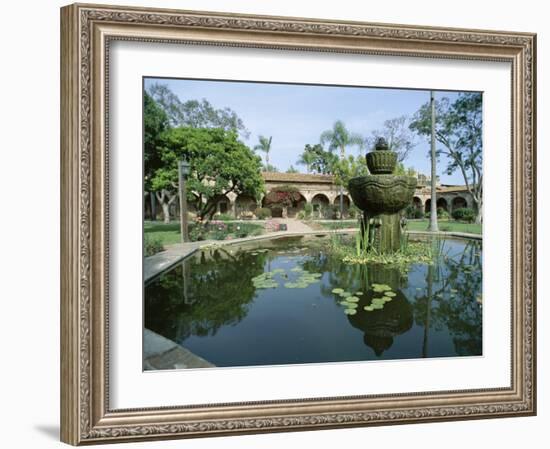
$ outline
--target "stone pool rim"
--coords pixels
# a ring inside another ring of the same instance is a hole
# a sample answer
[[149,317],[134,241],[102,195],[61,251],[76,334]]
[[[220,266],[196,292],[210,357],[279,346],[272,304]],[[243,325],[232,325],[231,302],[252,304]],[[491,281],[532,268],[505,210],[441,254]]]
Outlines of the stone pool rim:
[[[295,232],[286,232],[284,231],[229,240],[209,240],[198,242],[191,242],[197,245],[188,249],[182,248],[182,244],[178,244],[170,245],[167,250],[161,252],[143,259],[144,263],[143,268],[143,283],[144,285],[164,273],[168,271],[180,262],[206,247],[211,245],[220,246],[225,246],[265,240],[272,240],[288,237],[293,237],[314,236],[323,237],[333,234],[352,234],[358,231],[355,227],[350,229],[326,230]],[[475,234],[459,232],[450,232],[442,231],[434,232],[426,231],[412,230],[405,233],[415,235],[425,235],[456,238],[466,240],[483,240],[482,234]],[[149,262],[150,267],[146,267],[146,262]]]

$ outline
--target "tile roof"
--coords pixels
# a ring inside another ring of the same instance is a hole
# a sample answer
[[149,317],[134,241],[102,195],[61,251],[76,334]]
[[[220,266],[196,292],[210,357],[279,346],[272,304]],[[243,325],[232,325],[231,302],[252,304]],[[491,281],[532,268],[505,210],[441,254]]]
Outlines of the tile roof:
[[268,172],[262,172],[262,175],[265,181],[270,182],[288,182],[311,183],[322,183],[333,184],[333,175],[306,174],[300,173],[290,173]]

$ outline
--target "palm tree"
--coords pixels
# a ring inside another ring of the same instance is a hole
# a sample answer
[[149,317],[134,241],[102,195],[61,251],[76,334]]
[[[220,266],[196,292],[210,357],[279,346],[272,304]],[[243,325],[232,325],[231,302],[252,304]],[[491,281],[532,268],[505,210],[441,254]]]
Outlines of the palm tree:
[[322,145],[328,144],[328,150],[332,152],[336,150],[340,150],[340,159],[344,160],[346,147],[351,146],[357,146],[360,150],[364,144],[364,140],[361,135],[349,132],[345,125],[341,120],[337,120],[334,124],[332,129],[324,131],[321,135],[320,140]]
[[265,152],[266,154],[266,165],[265,163],[266,168],[269,167],[269,153],[271,149],[272,137],[267,138],[264,136],[260,135],[259,138],[259,142],[258,144],[254,146],[254,150],[259,151]]
[[[323,145],[328,144],[328,150],[333,153],[336,149],[340,151],[340,161],[344,160],[346,147],[351,146],[357,146],[360,150],[364,144],[364,138],[358,134],[349,131],[341,120],[337,120],[334,124],[332,129],[324,131],[321,135],[320,141]],[[343,186],[340,186],[340,219],[343,219]]]

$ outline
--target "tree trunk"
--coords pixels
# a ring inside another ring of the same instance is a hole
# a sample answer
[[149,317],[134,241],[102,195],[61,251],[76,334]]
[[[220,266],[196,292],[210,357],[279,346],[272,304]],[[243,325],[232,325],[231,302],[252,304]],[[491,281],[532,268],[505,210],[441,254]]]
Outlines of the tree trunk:
[[163,202],[161,203],[162,207],[163,217],[163,222],[166,223],[170,223],[170,204],[167,202]]
[[483,214],[483,204],[480,202],[481,203],[477,204],[477,213],[475,221],[476,224],[482,224]]

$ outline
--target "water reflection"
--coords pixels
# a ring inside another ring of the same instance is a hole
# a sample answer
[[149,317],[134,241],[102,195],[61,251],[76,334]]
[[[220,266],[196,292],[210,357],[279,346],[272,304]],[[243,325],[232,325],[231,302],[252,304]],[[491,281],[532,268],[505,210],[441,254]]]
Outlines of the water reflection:
[[[238,248],[224,247],[201,252],[148,284],[145,289],[145,327],[179,343],[217,366],[232,366],[360,360],[482,355],[482,267],[481,242],[456,240],[434,241],[434,265],[412,265],[406,270],[373,265],[349,266],[330,256],[322,239],[282,239],[256,246]],[[373,283],[387,285],[395,295],[381,310],[364,311],[376,295],[372,288]],[[336,288],[362,293],[354,315],[345,315],[339,302],[341,298],[332,292]],[[318,281],[299,288],[288,288],[284,285],[296,285],[296,278],[303,272],[320,274]],[[270,271],[277,288],[255,288],[252,278]]]

